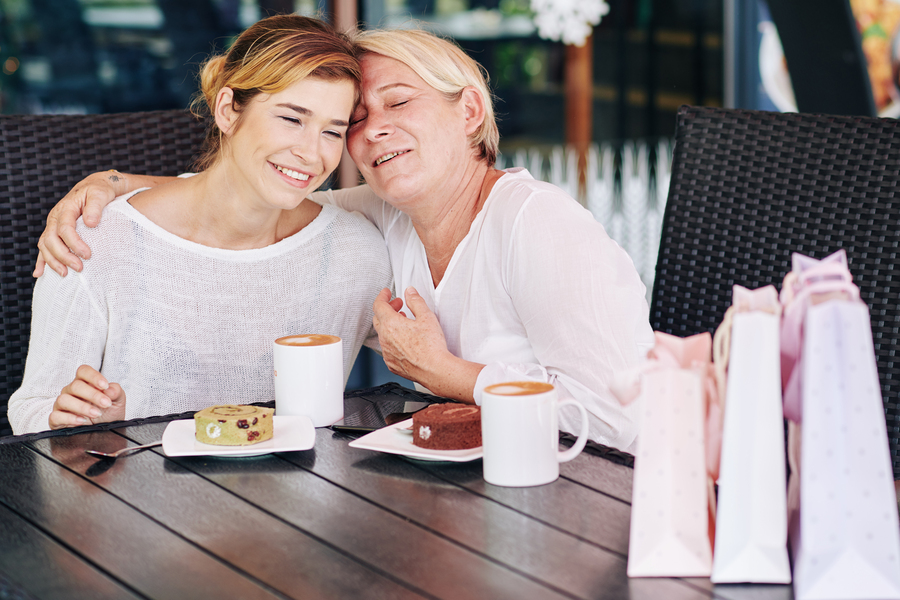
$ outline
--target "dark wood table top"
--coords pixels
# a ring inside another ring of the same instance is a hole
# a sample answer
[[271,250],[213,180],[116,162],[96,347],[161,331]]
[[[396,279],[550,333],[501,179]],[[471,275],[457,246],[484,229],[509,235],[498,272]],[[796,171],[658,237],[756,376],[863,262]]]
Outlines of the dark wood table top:
[[350,435],[325,428],[316,430],[315,449],[247,458],[168,458],[159,446],[114,461],[99,460],[84,453],[85,449],[109,450],[160,440],[167,423],[153,422],[41,439],[26,439],[0,445],[0,598],[406,598],[530,598],[791,599],[791,586],[712,585],[708,579],[629,579],[626,574],[632,470],[589,449],[562,467],[560,480],[544,486],[518,489],[495,487],[483,481],[480,459],[469,463],[431,463],[349,447]]

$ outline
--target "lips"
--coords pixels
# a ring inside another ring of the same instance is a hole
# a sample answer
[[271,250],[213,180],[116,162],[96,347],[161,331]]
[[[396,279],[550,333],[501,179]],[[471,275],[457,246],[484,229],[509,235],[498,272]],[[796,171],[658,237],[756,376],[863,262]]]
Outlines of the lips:
[[272,163],[276,170],[289,177],[299,182],[304,182],[309,180],[311,176],[308,174],[297,171]]
[[382,156],[375,160],[374,166],[379,166],[383,164],[400,155],[407,153],[408,151],[403,150],[403,151],[390,152]]

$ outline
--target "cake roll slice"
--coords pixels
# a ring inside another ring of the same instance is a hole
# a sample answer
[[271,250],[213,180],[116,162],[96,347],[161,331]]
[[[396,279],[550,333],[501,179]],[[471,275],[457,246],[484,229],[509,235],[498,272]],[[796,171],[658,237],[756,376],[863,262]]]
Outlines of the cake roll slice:
[[194,415],[197,440],[207,444],[229,446],[238,446],[255,444],[272,438],[274,430],[273,423],[274,410],[270,408],[241,405],[218,405],[203,409]]

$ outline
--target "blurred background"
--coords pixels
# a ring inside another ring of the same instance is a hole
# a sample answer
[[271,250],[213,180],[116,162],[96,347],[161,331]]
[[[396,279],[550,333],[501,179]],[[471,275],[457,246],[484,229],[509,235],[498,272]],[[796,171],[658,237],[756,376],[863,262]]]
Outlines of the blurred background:
[[[233,36],[263,16],[277,12],[292,12],[334,19],[336,6],[317,0],[0,0],[0,112],[9,113],[121,112],[185,106],[196,87],[194,77],[198,63],[212,51],[227,47]],[[593,33],[593,137],[597,140],[670,135],[679,104],[723,104],[723,9],[721,0],[642,0],[613,3]],[[351,6],[361,27],[405,27],[414,20],[457,41],[489,70],[499,102],[501,134],[507,146],[563,143],[565,44],[538,36],[528,0],[363,0]]]
[[[0,114],[128,112],[186,107],[196,87],[196,68],[210,53],[225,50],[239,32],[265,15],[290,12],[322,17],[345,29],[352,27],[424,27],[455,40],[487,69],[496,98],[501,136],[500,167],[525,166],[533,175],[562,187],[586,206],[632,257],[650,293],[666,196],[676,112],[684,104],[770,110],[892,116],[900,114],[897,61],[900,0],[796,0],[768,4],[759,0],[0,0]],[[364,350],[348,385],[350,389],[395,380],[378,356]],[[349,164],[332,186],[350,185],[356,179]]]

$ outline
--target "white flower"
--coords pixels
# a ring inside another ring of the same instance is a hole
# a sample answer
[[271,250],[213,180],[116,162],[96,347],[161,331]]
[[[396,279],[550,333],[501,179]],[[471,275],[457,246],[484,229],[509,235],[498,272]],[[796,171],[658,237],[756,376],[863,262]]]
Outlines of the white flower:
[[591,32],[593,26],[599,24],[601,18],[609,12],[610,8],[605,0],[531,0],[531,7],[535,14],[534,20],[541,37],[557,41],[561,40],[566,44],[582,46]]

